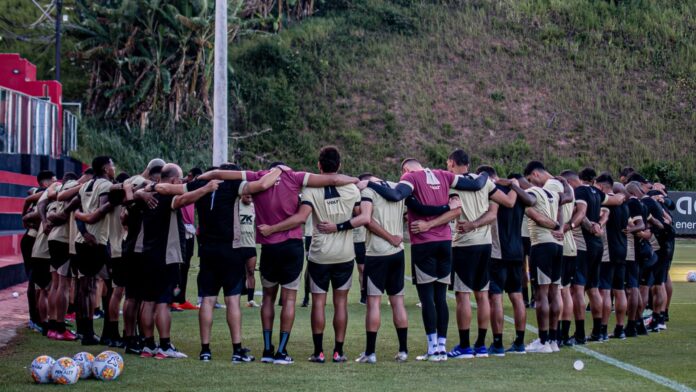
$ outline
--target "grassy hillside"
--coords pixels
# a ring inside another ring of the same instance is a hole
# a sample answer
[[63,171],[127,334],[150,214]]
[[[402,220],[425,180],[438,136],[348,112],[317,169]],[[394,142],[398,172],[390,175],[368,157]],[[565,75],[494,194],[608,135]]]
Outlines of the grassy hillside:
[[[233,139],[231,154],[246,167],[258,167],[279,158],[299,168],[314,168],[317,147],[331,142],[346,151],[345,170],[353,173],[368,170],[393,177],[398,174],[398,162],[406,156],[417,156],[435,167],[443,165],[448,152],[456,146],[465,148],[474,157],[474,164],[491,163],[503,172],[521,169],[527,159],[540,158],[555,170],[593,165],[601,170],[630,164],[679,188],[696,187],[696,157],[692,156],[696,142],[696,2],[680,1],[501,0],[497,1],[337,0],[326,3],[313,18],[284,28],[280,34],[246,34],[231,45],[231,128],[234,135],[247,138]],[[98,152],[109,151],[130,171],[154,154],[192,164],[207,164],[210,156],[210,120],[196,118],[182,123],[176,140],[162,140],[155,127],[142,133],[95,119],[85,122],[78,157],[87,158]]]

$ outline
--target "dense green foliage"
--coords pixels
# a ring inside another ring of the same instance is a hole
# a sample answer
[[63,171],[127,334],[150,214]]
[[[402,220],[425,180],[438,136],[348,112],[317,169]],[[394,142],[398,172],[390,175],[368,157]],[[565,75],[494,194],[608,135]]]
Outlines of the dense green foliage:
[[[319,4],[317,14],[301,22],[288,22],[279,33],[239,34],[230,45],[231,156],[247,167],[259,167],[279,158],[296,167],[313,169],[318,147],[328,143],[339,145],[345,153],[344,170],[353,173],[368,170],[393,178],[398,174],[398,161],[407,156],[417,156],[433,167],[443,166],[448,152],[458,145],[470,152],[474,164],[491,163],[503,173],[520,170],[527,159],[543,159],[554,171],[591,165],[600,170],[615,170],[628,164],[677,188],[696,187],[695,127],[696,109],[696,3],[688,1],[480,0],[473,1],[365,0],[337,0]],[[110,152],[130,171],[154,155],[205,166],[210,158],[210,121],[206,116],[190,116],[177,124],[173,135],[163,131],[164,124],[152,123],[142,132],[99,119],[84,122],[78,156],[85,159],[98,152]]]

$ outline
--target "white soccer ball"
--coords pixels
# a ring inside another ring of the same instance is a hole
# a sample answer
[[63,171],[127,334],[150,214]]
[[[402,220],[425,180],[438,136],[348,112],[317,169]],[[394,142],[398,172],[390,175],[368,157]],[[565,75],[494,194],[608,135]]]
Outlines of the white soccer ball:
[[92,376],[92,372],[93,364],[95,357],[91,353],[87,352],[81,352],[74,355],[73,359],[80,368],[81,372],[80,373],[80,379],[86,379]]
[[92,372],[95,377],[100,380],[107,381],[115,380],[122,373],[124,366],[123,358],[117,353],[113,351],[107,350],[96,356],[93,363]]
[[696,282],[696,271],[689,271],[686,276],[687,283],[688,282]]
[[581,360],[576,360],[573,365],[575,370],[580,371],[584,369],[584,362]]
[[52,357],[45,355],[41,355],[32,361],[30,370],[31,376],[36,383],[42,384],[51,383],[51,370],[55,362],[55,361]]
[[54,383],[66,385],[74,384],[80,379],[80,368],[72,358],[68,357],[62,357],[55,361],[51,371],[51,377]]

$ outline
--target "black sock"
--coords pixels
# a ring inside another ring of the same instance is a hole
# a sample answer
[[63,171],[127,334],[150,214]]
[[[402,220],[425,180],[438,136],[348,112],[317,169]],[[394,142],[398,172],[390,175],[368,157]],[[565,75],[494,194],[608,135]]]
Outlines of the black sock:
[[272,346],[271,342],[272,336],[272,330],[265,330],[264,328],[263,332],[264,350],[265,351],[271,350],[271,346]]
[[601,330],[601,318],[593,318],[593,322],[592,335],[596,336],[600,334]]
[[376,348],[376,344],[377,332],[366,331],[366,344],[365,355],[369,355],[375,353]]
[[150,348],[148,349],[154,350],[156,347],[154,336],[152,337],[145,337],[144,342],[145,347]]
[[52,331],[56,331],[56,321],[54,320],[49,319],[47,323],[47,326],[48,330]]
[[619,324],[618,323],[615,327],[614,331],[614,335],[618,337],[624,330],[624,326]]
[[365,299],[366,297],[366,288],[365,290],[364,288],[360,290],[361,299]]
[[600,329],[600,333],[604,335],[606,335],[608,332],[608,325],[601,325]]
[[250,302],[254,300],[254,289],[252,288],[250,289],[248,289],[247,296],[247,301]]
[[66,323],[64,322],[57,322],[56,320],[55,325],[55,330],[56,332],[61,334],[65,332],[66,332]]
[[233,343],[233,353],[239,353],[241,351],[242,347],[241,341],[240,343]]
[[584,320],[575,320],[575,326],[576,328],[575,332],[575,336],[579,339],[584,339],[585,337],[585,325]]
[[322,352],[323,352],[323,333],[318,333],[320,334],[312,334],[312,337],[314,345],[314,355],[317,356]]
[[336,341],[335,343],[334,352],[336,352],[340,355],[342,356],[343,354],[343,346],[344,342],[342,342]]
[[540,330],[539,333],[540,340],[541,344],[545,344],[549,339],[549,331],[545,330]]
[[570,320],[562,320],[560,321],[561,327],[561,340],[565,340],[569,339],[569,333],[571,324]]
[[635,330],[635,321],[633,320],[628,320],[625,329],[628,331]]
[[493,334],[493,346],[496,348],[503,348],[503,334]]
[[525,330],[516,330],[516,337],[514,343],[514,344],[519,346],[524,344],[525,332]]
[[68,306],[67,312],[66,312],[67,314],[74,313],[75,311],[75,305],[74,303],[70,303]]
[[396,328],[397,335],[399,343],[399,352],[403,352],[408,353],[407,344],[407,336],[408,328]]
[[550,329],[549,332],[549,340],[552,341],[556,341],[557,339],[557,330],[555,329]]
[[460,347],[464,349],[465,348],[470,347],[470,332],[469,328],[464,330],[460,329],[459,332],[460,343]]
[[480,347],[485,346],[485,340],[487,332],[487,329],[478,328],[478,334],[477,339],[475,343],[475,347]]
[[278,352],[282,353],[286,353],[286,349],[289,338],[290,332],[284,331],[280,331],[280,340],[278,348]]
[[165,351],[170,348],[170,338],[164,338],[160,337],[160,348]]
[[95,335],[94,326],[94,322],[92,318],[85,318],[84,322],[85,324],[85,331],[84,329],[86,336],[87,336],[91,337]]
[[201,352],[204,353],[210,353],[210,345],[208,344],[201,344]]

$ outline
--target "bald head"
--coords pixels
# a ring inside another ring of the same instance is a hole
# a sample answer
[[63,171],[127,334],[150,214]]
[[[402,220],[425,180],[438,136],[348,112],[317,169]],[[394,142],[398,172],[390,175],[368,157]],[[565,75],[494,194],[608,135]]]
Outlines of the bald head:
[[628,193],[632,196],[640,198],[644,195],[640,183],[636,181],[632,181],[627,184],[625,188]]
[[177,165],[173,163],[169,163],[162,166],[161,177],[161,182],[166,183],[177,183],[181,182],[181,178],[183,177],[183,173],[181,168]]
[[156,158],[151,160],[148,164],[146,168],[146,174],[149,174],[151,170],[155,167],[162,167],[166,165],[165,161],[159,158]]
[[402,168],[402,173],[407,173],[415,171],[418,171],[423,169],[422,165],[414,158],[408,158],[403,161],[401,166]]
[[626,190],[625,186],[620,182],[614,182],[613,187],[613,192],[616,194],[623,194],[627,193]]

